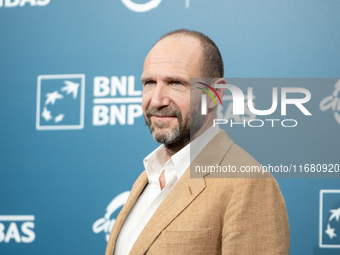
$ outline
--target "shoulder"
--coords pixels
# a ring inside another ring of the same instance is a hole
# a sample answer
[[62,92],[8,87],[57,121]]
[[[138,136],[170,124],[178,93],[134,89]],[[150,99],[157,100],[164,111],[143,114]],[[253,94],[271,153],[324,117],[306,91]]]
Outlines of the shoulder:
[[270,211],[281,212],[279,213],[286,221],[286,211],[285,202],[276,179],[269,173],[261,171],[261,165],[248,153],[239,146],[235,144],[233,144],[225,155],[220,164],[221,170],[224,166],[225,171],[215,172],[210,174],[205,177],[206,188],[211,192],[218,193],[222,196],[228,197],[228,209],[235,205],[235,208],[245,208],[241,210],[257,211],[261,211],[265,209]]
[[218,178],[239,178],[252,179],[256,178],[265,179],[272,179],[275,181],[274,177],[262,167],[262,165],[256,160],[247,152],[238,145],[233,143],[223,157],[219,163],[218,162],[219,167],[216,166],[216,171],[207,176],[208,179],[213,178],[213,179]]

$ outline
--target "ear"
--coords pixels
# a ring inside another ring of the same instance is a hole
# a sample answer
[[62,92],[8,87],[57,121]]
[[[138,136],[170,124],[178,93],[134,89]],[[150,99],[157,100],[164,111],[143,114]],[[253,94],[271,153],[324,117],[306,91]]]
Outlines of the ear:
[[[226,88],[217,88],[215,89],[221,100],[222,102]],[[224,78],[220,78],[216,80],[215,80],[213,84],[210,86],[215,87],[215,84],[227,84],[227,82]],[[213,100],[210,100],[208,104],[208,108],[213,108],[215,107],[215,103],[214,104]],[[216,104],[220,104],[220,102],[217,96],[214,94],[215,101],[218,103]]]

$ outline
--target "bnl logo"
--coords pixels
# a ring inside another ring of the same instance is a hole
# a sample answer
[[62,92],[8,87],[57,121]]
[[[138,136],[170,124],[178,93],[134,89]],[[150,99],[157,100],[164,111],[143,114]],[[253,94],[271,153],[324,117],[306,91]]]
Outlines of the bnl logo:
[[35,240],[34,223],[35,218],[34,215],[0,215],[0,243],[8,243],[14,240],[17,243],[31,243]]
[[143,113],[141,104],[142,100],[142,91],[135,88],[135,77],[131,75],[129,76],[123,76],[119,77],[115,76],[110,77],[102,76],[94,77],[94,87],[93,94],[94,98],[93,103],[94,103],[93,110],[93,126],[115,125],[117,124],[124,125],[132,125],[135,123],[135,119],[141,117]]
[[319,223],[319,248],[340,248],[340,190],[320,190],[320,194]]
[[85,86],[85,74],[68,74],[66,75],[42,75],[38,76],[37,91],[36,127],[37,130],[62,130],[83,129],[84,125],[84,108]]

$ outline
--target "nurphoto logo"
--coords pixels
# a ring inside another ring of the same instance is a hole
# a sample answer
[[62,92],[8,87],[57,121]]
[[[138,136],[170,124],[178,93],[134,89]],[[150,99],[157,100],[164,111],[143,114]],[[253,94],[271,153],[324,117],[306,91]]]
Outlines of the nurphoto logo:
[[[221,88],[228,89],[232,95],[232,115],[244,115],[246,113],[253,116],[268,116],[274,113],[277,109],[279,100],[277,87],[272,87],[272,96],[271,100],[272,104],[270,108],[265,110],[260,110],[255,108],[253,100],[255,98],[253,94],[253,87],[247,87],[247,98],[245,96],[240,88],[234,85],[228,84],[215,84],[214,88],[211,86],[202,82],[195,82],[205,87],[195,87],[205,92],[201,96],[201,115],[207,115],[207,95],[209,95],[217,107],[218,103],[217,98],[222,106],[222,101],[215,89]],[[281,116],[287,116],[287,105],[294,105],[306,116],[311,116],[312,114],[308,111],[304,105],[306,103],[311,99],[311,95],[310,91],[304,88],[294,87],[282,87],[281,90],[280,104],[281,108]],[[245,127],[246,123],[250,127],[262,127],[267,122],[273,128],[276,122],[280,122],[282,127],[297,127],[298,121],[294,119],[268,119],[263,120],[261,119],[250,119],[246,121],[244,118],[242,122],[236,122],[232,120],[224,119],[214,119],[214,126],[228,124],[232,127],[236,125]],[[288,98],[290,93],[298,94],[303,97],[298,98]],[[213,92],[212,94],[209,90]]]

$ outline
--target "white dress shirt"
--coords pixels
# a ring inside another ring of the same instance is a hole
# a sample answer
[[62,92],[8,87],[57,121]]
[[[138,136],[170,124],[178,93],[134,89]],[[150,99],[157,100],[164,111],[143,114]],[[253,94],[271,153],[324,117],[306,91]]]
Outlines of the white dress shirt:
[[[212,126],[192,142],[173,155],[169,160],[164,145],[161,145],[146,157],[143,161],[148,178],[148,183],[146,187],[135,203],[125,220],[119,233],[116,243],[114,253],[116,255],[128,255],[138,237],[148,222],[171,189],[173,187],[200,152],[208,143],[220,130],[219,126],[214,127]],[[166,183],[165,187],[161,190],[159,178],[164,169]]]

